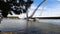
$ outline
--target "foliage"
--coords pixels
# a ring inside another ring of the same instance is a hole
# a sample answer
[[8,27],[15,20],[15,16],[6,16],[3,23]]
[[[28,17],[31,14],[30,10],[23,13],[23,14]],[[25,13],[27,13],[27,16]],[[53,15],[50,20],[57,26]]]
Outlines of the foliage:
[[[27,0],[27,2],[26,2],[23,0],[19,0],[19,2],[16,1],[18,0],[9,0],[3,1],[5,0],[0,0],[0,10],[3,10],[1,12],[3,17],[7,17],[8,14],[11,14],[12,15],[11,11],[12,11],[16,14],[26,13],[28,9],[31,5],[33,2],[32,0]],[[25,7],[25,8],[24,9],[24,7]]]

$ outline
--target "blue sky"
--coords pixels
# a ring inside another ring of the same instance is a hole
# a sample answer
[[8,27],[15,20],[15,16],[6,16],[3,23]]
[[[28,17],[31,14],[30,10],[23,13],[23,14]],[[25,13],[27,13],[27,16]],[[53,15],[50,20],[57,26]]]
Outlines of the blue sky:
[[[37,17],[51,17],[58,16],[56,17],[60,16],[60,0],[48,0],[40,6],[36,12],[34,16]],[[33,0],[34,2],[31,6],[28,11],[29,11],[29,17],[33,12],[34,10],[39,4],[40,3],[44,0]],[[27,14],[22,14],[18,16],[21,17],[27,17],[25,15]]]
[[[53,7],[55,5],[60,4],[60,1],[58,0],[47,0],[46,5],[46,6],[51,7]],[[39,1],[35,0],[34,1],[33,5],[34,3],[34,5],[38,5],[39,3],[43,1],[44,0],[37,0]]]
[[[54,16],[57,16],[57,17],[60,16],[60,0],[48,0],[38,8],[38,10],[36,11],[35,16],[39,16],[39,17],[54,17]],[[34,11],[34,9],[39,5],[40,2],[42,2],[43,0],[38,0],[38,1],[37,0],[34,0],[34,2],[31,7],[30,10]],[[39,16],[39,14],[42,12],[42,14]],[[44,6],[44,7],[43,6]],[[43,12],[42,11],[43,11]]]

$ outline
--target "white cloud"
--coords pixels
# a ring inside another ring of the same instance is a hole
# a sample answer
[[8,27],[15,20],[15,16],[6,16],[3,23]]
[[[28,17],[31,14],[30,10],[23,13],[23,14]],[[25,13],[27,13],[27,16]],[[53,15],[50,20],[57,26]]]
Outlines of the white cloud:
[[60,0],[56,0],[59,1],[60,3]]
[[[33,9],[33,10],[37,8],[38,7],[33,5],[28,9]],[[42,9],[44,7],[45,10],[47,8],[43,6],[42,6],[37,9]]]
[[[50,8],[45,7],[43,11],[42,8],[42,6],[40,7],[39,8],[36,12],[34,16],[35,17],[51,17],[56,16],[60,16],[60,5],[55,5],[54,7]],[[33,12],[36,7],[37,6],[31,6],[30,10],[29,8],[29,14],[28,12],[29,16],[33,13]],[[20,18],[22,18],[26,17],[26,14],[23,14],[19,15]],[[42,11],[42,15],[41,13]],[[41,14],[41,15],[40,16],[40,14]]]
[[45,10],[42,16],[43,16],[47,17],[45,16],[49,17],[56,16],[60,16],[60,5],[57,5],[51,8],[47,8],[46,11]]
[[[60,5],[55,5],[54,7],[50,8],[45,7],[43,11],[42,8],[42,6],[40,7],[39,8],[36,12],[34,16],[35,17],[49,17],[60,16]],[[33,11],[33,8],[34,10],[36,6],[34,6],[33,5],[32,10],[29,10],[32,11]],[[41,11],[42,13],[40,16]],[[32,13],[33,12],[31,12],[31,13]]]
[[[28,11],[28,16],[32,15],[33,11],[35,10],[37,6],[32,5],[28,10],[29,12]],[[39,7],[35,14],[35,16],[39,16],[37,15],[41,13],[39,12],[41,12],[43,8],[42,8],[44,6],[40,7]],[[19,16],[22,18],[26,17],[26,14],[23,14]],[[47,8],[45,7],[44,7],[45,10]]]

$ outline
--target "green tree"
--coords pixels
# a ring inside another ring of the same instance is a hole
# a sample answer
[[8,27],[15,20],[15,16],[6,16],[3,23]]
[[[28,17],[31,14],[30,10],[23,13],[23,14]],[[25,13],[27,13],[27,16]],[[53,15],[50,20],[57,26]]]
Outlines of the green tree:
[[[26,13],[27,10],[28,10],[28,9],[31,5],[34,2],[32,0],[28,0],[26,2],[24,0],[19,0],[19,2],[17,2],[17,0],[6,0],[5,2],[4,0],[0,0],[0,10],[3,10],[1,11],[3,17],[7,17],[8,14],[10,13],[12,15],[11,11],[13,11],[16,14]],[[23,5],[25,8],[23,8]],[[13,6],[14,6],[14,7]],[[13,7],[13,8],[12,7]],[[23,11],[22,11],[23,10]]]

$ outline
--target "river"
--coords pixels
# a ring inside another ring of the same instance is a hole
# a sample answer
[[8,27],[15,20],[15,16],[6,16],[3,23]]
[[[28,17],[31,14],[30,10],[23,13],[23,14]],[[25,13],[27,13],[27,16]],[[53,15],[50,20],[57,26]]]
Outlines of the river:
[[[60,19],[36,19],[36,21],[31,20],[29,21],[28,22],[28,31],[34,31],[32,30],[36,31],[35,30],[40,32],[41,31],[46,33],[47,32],[51,32],[49,33],[54,32],[56,32],[60,34]],[[27,26],[27,22],[26,19],[3,19],[0,25],[0,31],[5,32],[6,31],[10,31],[17,32],[26,30]]]

